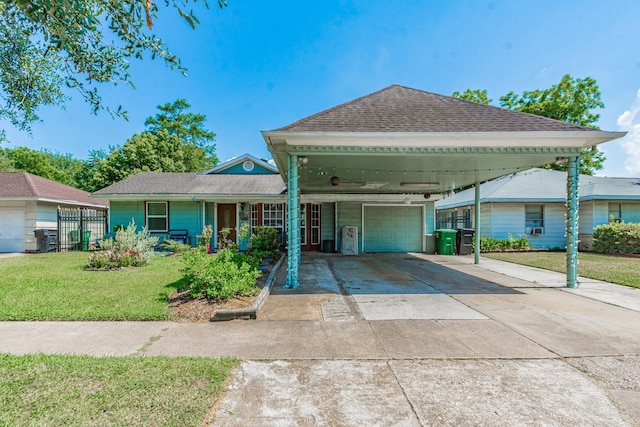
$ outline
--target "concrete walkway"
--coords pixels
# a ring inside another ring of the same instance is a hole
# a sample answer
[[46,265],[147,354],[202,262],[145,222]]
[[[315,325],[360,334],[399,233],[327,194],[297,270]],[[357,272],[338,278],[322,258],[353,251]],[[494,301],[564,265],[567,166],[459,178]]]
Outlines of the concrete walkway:
[[[217,410],[215,426],[310,425],[559,425],[640,425],[640,292],[602,282],[591,290],[584,281],[577,293],[557,287],[561,280],[556,274],[483,259],[481,266],[472,265],[473,258],[416,254],[381,254],[352,257],[304,254],[300,272],[301,287],[293,291],[275,287],[257,320],[206,324],[182,324],[171,322],[0,322],[0,352],[19,354],[40,352],[103,355],[235,356],[244,359]],[[282,271],[278,281],[285,283]]]

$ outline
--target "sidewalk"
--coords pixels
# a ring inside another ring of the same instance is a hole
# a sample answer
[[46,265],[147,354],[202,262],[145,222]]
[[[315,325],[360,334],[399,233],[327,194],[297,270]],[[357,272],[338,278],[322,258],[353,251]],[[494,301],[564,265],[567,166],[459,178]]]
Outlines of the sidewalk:
[[473,265],[474,267],[516,278],[533,283],[538,286],[555,287],[571,293],[633,310],[640,312],[640,289],[620,285],[579,276],[577,288],[566,288],[566,275],[562,273],[506,262],[489,258],[481,257],[480,265],[475,265],[473,255],[455,256],[457,262]]

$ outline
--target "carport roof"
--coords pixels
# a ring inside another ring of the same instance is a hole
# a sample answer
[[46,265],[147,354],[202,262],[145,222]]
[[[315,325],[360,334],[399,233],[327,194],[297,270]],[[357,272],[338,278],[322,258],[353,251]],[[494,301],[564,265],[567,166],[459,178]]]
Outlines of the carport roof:
[[320,112],[278,129],[275,131],[331,132],[504,132],[557,131],[593,131],[593,129],[555,120],[540,116],[490,106],[398,85],[392,85],[381,90]]
[[578,156],[582,149],[621,137],[625,133],[601,131],[543,117],[480,104],[393,84],[384,89],[325,110],[278,129],[261,132],[280,171],[286,176],[289,155],[303,157],[299,170],[299,188],[304,193],[398,193],[443,193],[511,173],[554,162],[558,159]]

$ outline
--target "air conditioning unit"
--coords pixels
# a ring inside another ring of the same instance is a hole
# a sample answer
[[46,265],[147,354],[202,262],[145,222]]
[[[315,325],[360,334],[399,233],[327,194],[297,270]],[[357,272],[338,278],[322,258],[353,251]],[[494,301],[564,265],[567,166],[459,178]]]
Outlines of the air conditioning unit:
[[530,234],[534,235],[543,234],[544,232],[544,228],[542,227],[533,227],[531,228],[531,232]]
[[341,246],[340,244],[341,253],[344,255],[358,255],[358,228],[355,226],[343,226],[342,229]]

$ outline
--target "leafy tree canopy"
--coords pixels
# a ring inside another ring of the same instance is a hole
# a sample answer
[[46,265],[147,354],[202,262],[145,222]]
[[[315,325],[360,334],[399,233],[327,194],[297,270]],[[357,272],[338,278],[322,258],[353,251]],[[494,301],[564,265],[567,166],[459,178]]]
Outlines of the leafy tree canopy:
[[[540,89],[529,91],[525,91],[520,95],[510,92],[500,97],[500,107],[518,111],[542,116],[595,129],[600,129],[595,125],[600,116],[592,111],[598,108],[604,108],[599,87],[595,79],[588,77],[581,79],[572,77],[566,73],[558,83],[547,89]],[[606,156],[595,147],[582,150],[581,156],[580,173],[592,175],[596,171],[602,169]],[[462,93],[454,92],[453,96],[459,98],[484,104],[491,104],[486,90],[475,90],[467,89]],[[566,170],[567,166],[565,162],[560,164],[550,164],[545,166],[547,169]]]
[[129,176],[142,172],[154,171],[159,172],[197,172],[210,168],[213,164],[205,149],[193,144],[184,144],[178,136],[169,134],[167,130],[163,129],[156,133],[148,131],[136,134],[125,142],[123,146],[112,148],[109,154],[101,150],[92,152],[90,162],[91,169],[89,191],[95,191],[122,180]]
[[525,91],[520,95],[510,92],[500,98],[500,106],[509,109],[538,115],[595,129],[599,129],[595,124],[601,115],[591,112],[597,108],[604,108],[604,104],[601,100],[600,90],[595,79],[588,77],[583,79],[573,78],[567,74],[562,77],[560,82],[547,89],[529,91]]
[[145,121],[145,125],[150,132],[157,133],[162,130],[166,130],[169,135],[174,135],[178,137],[186,144],[193,144],[202,147],[215,138],[215,133],[204,128],[204,122],[207,120],[205,115],[185,112],[191,105],[184,99],[178,99],[172,103],[156,106],[161,111],[153,117],[148,117]]
[[[89,0],[67,1],[33,0],[5,0],[0,2],[0,119],[6,119],[19,129],[29,131],[31,124],[39,119],[37,113],[39,107],[45,105],[63,106],[66,99],[63,91],[65,87],[76,89],[89,103],[94,113],[105,108],[113,114],[126,117],[126,112],[120,107],[114,110],[103,105],[97,87],[105,83],[126,83],[133,86],[128,69],[131,58],[142,59],[145,53],[150,54],[151,58],[159,57],[172,69],[185,70],[181,65],[179,58],[170,52],[161,39],[151,33],[153,22],[157,17],[158,5],[152,0]],[[199,22],[193,11],[186,12],[182,9],[198,0],[165,0],[165,6],[173,6],[184,19],[194,28]],[[226,7],[226,0],[216,0],[220,8]],[[206,0],[202,3],[208,7]]]
[[477,90],[467,89],[462,93],[457,91],[453,92],[452,97],[457,98],[482,104],[489,105],[492,101],[492,99],[488,98],[487,90]]
[[0,149],[0,171],[22,171],[27,172],[68,185],[78,188],[83,188],[84,177],[86,169],[86,165],[84,161],[75,159],[69,154],[62,154],[45,150],[32,150],[26,147],[18,147],[16,148],[10,148]]

